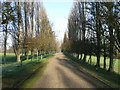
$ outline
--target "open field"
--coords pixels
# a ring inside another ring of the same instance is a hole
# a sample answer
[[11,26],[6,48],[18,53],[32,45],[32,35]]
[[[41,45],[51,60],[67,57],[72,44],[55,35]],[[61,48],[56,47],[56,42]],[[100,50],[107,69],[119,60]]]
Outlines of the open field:
[[[13,53],[6,53],[6,64],[10,64],[17,61],[15,60],[17,59],[15,54]],[[3,53],[0,53],[0,55],[1,59],[0,60],[1,60],[0,63],[1,64],[5,62],[3,60],[4,58],[3,59],[4,55]],[[25,60],[25,55],[24,57],[21,53],[21,60]],[[31,57],[30,52],[28,56],[30,58]]]
[[[115,72],[120,74],[120,60],[119,59],[115,59],[113,60],[114,66],[114,70]],[[105,57],[101,56],[100,63],[100,67],[103,68],[104,66],[104,58]],[[92,65],[95,65],[97,61],[96,56],[92,56]],[[107,58],[106,61],[106,67],[108,70],[109,66],[109,58]],[[88,63],[89,56],[87,56],[87,61]]]
[[[16,57],[14,53],[7,53],[6,56],[6,62],[7,64],[10,63],[16,62]],[[0,53],[0,56],[2,59],[0,59],[1,60],[0,63],[1,65],[3,62],[3,60],[4,54],[2,53]]]
[[[114,71],[119,74],[120,74],[120,60],[118,59],[114,59],[114,63],[113,61],[114,65]],[[92,61],[91,65],[94,65],[92,66],[96,65],[97,59],[97,57],[96,56],[92,56],[91,62]],[[101,56],[100,61],[100,67],[103,68],[104,64],[104,58],[105,57]],[[110,68],[109,67],[109,58],[106,58],[106,69]],[[89,57],[90,56],[87,56],[86,61],[88,64]],[[73,55],[76,57],[78,55]]]

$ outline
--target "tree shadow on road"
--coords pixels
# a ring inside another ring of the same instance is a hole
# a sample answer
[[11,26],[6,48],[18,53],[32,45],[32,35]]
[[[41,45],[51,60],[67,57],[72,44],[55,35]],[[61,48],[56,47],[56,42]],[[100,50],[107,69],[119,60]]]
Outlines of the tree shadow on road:
[[[71,71],[72,72],[79,77],[82,77],[85,81],[89,83],[96,88],[110,88],[110,87],[97,79],[90,75],[89,75],[81,70],[79,69],[81,68],[79,68],[69,60],[67,59],[59,58],[55,58],[58,60],[59,64],[63,66],[64,67],[65,67]],[[66,79],[68,79],[68,83],[67,82],[68,86],[70,82],[71,83],[69,79],[71,79],[67,77],[69,76],[66,76],[64,71],[59,68],[57,68],[61,74],[62,75],[64,75],[62,76],[67,78],[62,80],[64,80],[67,81]],[[77,85],[79,83],[75,84],[77,83],[73,81],[72,82],[76,83],[73,85]]]

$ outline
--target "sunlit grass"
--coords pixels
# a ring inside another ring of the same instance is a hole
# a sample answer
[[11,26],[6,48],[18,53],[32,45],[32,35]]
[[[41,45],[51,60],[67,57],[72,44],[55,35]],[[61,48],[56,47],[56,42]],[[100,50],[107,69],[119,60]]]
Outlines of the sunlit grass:
[[[118,73],[119,75],[120,73],[120,60],[118,59],[114,59],[113,62],[113,67],[114,65],[113,69],[114,67],[114,72]],[[97,59],[97,57],[96,56],[92,56],[91,59],[91,65],[94,65],[92,66],[96,65]],[[100,58],[100,67],[103,68],[104,68],[104,57],[102,55]],[[106,61],[106,68],[108,71],[109,65],[109,58],[107,56]],[[89,57],[88,55],[86,58],[86,62],[88,63]],[[74,54],[75,57],[77,57],[77,54]],[[83,56],[84,56],[84,55],[83,54]]]
[[[120,60],[118,59],[114,59],[113,62],[114,67],[113,67],[115,72],[120,74],[120,67],[117,66],[120,66]],[[102,55],[100,58],[100,67],[103,68],[104,68],[104,57]],[[96,56],[92,56],[92,65],[96,65],[97,59],[97,57]],[[106,68],[108,71],[109,65],[109,58],[107,56],[106,61]],[[89,56],[88,55],[86,59],[88,60],[86,60],[88,63]]]
[[[18,61],[17,60],[15,53],[6,53],[6,64],[10,64]],[[4,62],[4,55],[5,54],[1,53],[0,54],[1,59],[0,60],[1,60],[0,63],[1,64],[5,63]],[[25,56],[21,54],[20,53],[21,57],[21,60],[25,60]],[[31,57],[31,53],[29,53],[28,55],[29,59]]]
[[[16,62],[16,57],[14,53],[6,53],[6,62],[7,64],[10,63]],[[0,57],[3,59],[0,59],[1,61],[0,65],[2,62],[3,64],[4,54],[2,53],[0,53]]]

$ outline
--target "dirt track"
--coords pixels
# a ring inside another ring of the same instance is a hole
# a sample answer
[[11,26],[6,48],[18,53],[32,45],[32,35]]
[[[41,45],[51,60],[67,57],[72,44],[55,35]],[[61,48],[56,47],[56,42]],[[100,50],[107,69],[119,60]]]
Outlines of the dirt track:
[[57,53],[54,57],[49,60],[50,61],[48,65],[47,66],[46,70],[44,71],[43,76],[33,85],[34,87],[32,88],[94,88],[98,87],[96,88],[108,87],[108,86],[96,79],[88,75],[87,75],[81,71],[76,69],[76,67],[72,64],[70,60],[66,59],[62,53]]

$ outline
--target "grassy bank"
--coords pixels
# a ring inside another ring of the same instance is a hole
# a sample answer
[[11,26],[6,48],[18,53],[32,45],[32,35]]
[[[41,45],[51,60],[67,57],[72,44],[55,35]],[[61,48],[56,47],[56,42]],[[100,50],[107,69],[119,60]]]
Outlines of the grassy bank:
[[95,69],[94,65],[91,65],[87,63],[84,63],[80,60],[79,60],[71,55],[67,53],[63,53],[65,54],[66,57],[67,55],[67,59],[68,58],[73,61],[74,61],[75,64],[84,71],[87,72],[100,80],[106,83],[111,86],[116,87],[120,87],[120,75],[118,73],[112,72],[107,72],[106,70],[102,69],[102,68],[97,71],[96,72],[96,67]]
[[[5,64],[7,65],[2,66],[2,87],[5,88],[10,88],[18,85],[19,86],[18,84],[24,80],[28,77],[39,68],[41,68],[41,70],[44,70],[43,69],[46,65],[48,61],[47,62],[48,58],[49,58],[53,56],[54,55],[47,55],[45,59],[44,57],[41,61],[40,58],[38,61],[36,58],[31,61],[31,59],[23,61],[23,66],[18,66],[20,65],[20,61],[18,64],[18,62],[10,64]],[[42,71],[40,72],[42,73]]]
[[39,79],[40,79],[43,74],[44,71],[48,63],[49,62],[45,62],[41,64],[38,70],[37,71],[36,69],[37,73],[35,73],[32,75],[33,76],[29,78],[22,83],[19,87],[20,88],[32,88],[35,82]]

